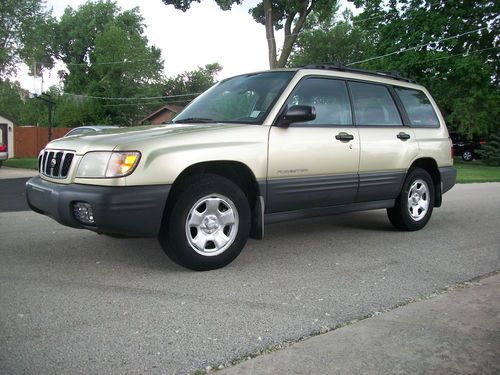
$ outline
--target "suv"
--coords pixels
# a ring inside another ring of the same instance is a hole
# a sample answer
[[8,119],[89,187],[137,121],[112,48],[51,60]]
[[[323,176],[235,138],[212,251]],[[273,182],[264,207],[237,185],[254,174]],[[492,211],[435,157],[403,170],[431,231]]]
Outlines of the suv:
[[249,236],[259,239],[264,236],[264,225],[280,221],[355,211],[386,208],[391,223],[398,229],[412,231],[423,228],[430,219],[433,208],[441,206],[443,194],[454,185],[456,176],[447,128],[435,103],[425,88],[394,74],[354,70],[336,66],[319,65],[293,69],[274,70],[241,75],[221,81],[196,99],[168,125],[116,129],[105,134],[90,134],[53,140],[39,155],[39,174],[27,183],[26,196],[31,208],[68,226],[116,235],[135,236],[158,236],[163,249],[172,260],[190,269],[207,270],[225,266],[238,256]]
[[479,155],[477,151],[485,144],[485,139],[471,140],[464,137],[459,133],[450,132],[450,137],[452,141],[453,145],[454,154],[457,156],[461,156],[464,161],[471,161],[475,159],[479,159]]

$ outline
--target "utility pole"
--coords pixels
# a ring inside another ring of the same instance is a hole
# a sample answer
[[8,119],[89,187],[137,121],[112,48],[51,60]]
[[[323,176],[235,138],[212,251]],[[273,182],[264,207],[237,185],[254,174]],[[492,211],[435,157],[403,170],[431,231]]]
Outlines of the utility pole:
[[47,103],[48,107],[48,142],[50,142],[52,138],[53,117],[53,107],[54,107],[56,103],[52,100],[52,96],[50,94],[42,93],[41,95],[37,95],[36,98],[43,101]]

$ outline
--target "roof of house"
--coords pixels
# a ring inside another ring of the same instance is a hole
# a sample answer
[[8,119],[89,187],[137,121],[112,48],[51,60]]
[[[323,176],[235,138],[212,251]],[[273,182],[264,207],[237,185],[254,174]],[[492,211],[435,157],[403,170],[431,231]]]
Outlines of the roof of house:
[[185,107],[177,105],[165,104],[140,120],[140,124],[151,119],[155,117],[165,111],[169,111],[175,113],[179,113]]
[[0,112],[0,116],[5,118],[10,121],[14,123],[16,122],[11,116],[1,111]]

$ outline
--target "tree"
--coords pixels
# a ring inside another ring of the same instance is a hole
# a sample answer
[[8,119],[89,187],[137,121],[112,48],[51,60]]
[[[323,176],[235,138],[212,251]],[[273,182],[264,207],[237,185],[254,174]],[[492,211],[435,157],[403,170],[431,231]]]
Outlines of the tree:
[[[154,46],[149,46],[148,41],[144,34],[143,20],[137,7],[123,12],[114,2],[107,1],[89,2],[76,9],[67,7],[57,27],[57,46],[58,56],[67,66],[68,72],[61,72],[66,93],[75,94],[77,101],[90,97],[96,107],[95,118],[88,118],[89,122],[98,123],[131,124],[152,108],[140,98],[161,96],[163,63],[160,50]],[[124,98],[110,100],[94,98]]]
[[0,5],[0,78],[4,78],[10,74],[15,72],[17,63],[23,62],[27,63],[31,70],[34,66],[38,72],[45,67],[50,69],[53,65],[53,60],[52,41],[54,21],[49,12],[44,10],[44,0],[1,0]]
[[[222,70],[222,66],[217,63],[212,63],[191,71],[187,71],[166,80],[164,84],[164,96],[175,96],[170,99],[166,99],[166,102],[174,103],[187,104],[197,96],[195,95],[203,92],[215,84],[217,74]],[[174,97],[180,95],[188,95],[185,97]]]
[[500,47],[498,37],[500,26],[500,6],[498,2],[483,0],[451,1],[419,0],[382,1],[378,0],[354,0],[355,5],[365,8],[363,12],[354,18],[355,25],[365,30],[371,49],[369,58],[363,59],[352,66],[378,70],[396,70],[426,86],[436,99],[450,127],[468,135],[486,135],[499,126],[499,99]]
[[[266,37],[268,48],[268,55],[269,65],[271,69],[285,67],[295,42],[303,27],[307,18],[313,10],[320,19],[327,19],[331,18],[337,7],[337,0],[292,0],[288,1],[278,0],[261,0],[254,8],[250,9],[250,13],[253,17],[255,21],[264,25],[266,30]],[[190,8],[192,2],[199,2],[202,0],[161,0],[167,5],[172,5],[176,8],[185,12]],[[216,0],[216,2],[222,10],[230,10],[233,4],[241,4],[243,0]],[[279,57],[276,44],[275,35],[275,31],[283,29],[284,33],[284,40]]]
[[481,158],[485,164],[490,165],[496,166],[500,166],[500,128],[495,133],[491,134],[491,136],[478,152],[480,154]]
[[337,20],[333,18],[321,21],[317,15],[313,12],[310,16],[297,40],[294,48],[290,56],[289,66],[301,66],[309,64],[331,62],[329,63],[339,62],[344,64],[364,59],[369,56],[370,50],[366,34],[363,30],[351,22],[352,14],[345,11],[343,20]]

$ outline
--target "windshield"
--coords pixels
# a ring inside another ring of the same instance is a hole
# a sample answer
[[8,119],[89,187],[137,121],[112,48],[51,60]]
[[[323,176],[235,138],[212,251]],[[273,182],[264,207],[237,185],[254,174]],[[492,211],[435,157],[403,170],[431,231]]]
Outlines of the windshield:
[[214,86],[196,99],[172,121],[175,123],[238,123],[261,124],[272,106],[286,86],[295,72],[289,71],[276,71],[243,75],[227,79]]

